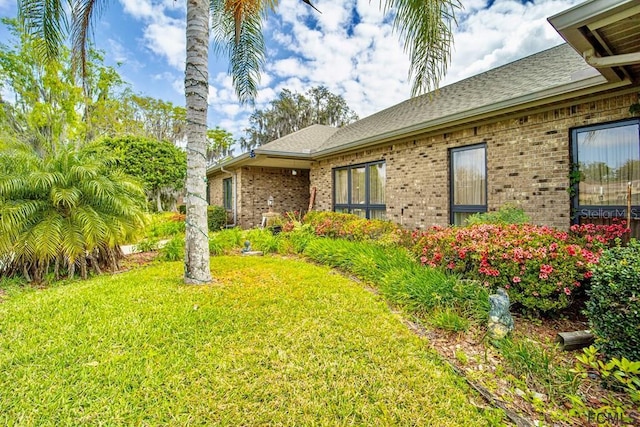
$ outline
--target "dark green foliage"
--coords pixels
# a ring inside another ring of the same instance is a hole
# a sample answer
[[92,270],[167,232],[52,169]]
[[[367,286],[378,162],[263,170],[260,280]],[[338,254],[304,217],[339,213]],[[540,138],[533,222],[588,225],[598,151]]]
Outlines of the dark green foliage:
[[182,204],[180,205],[178,205],[178,212],[181,214],[185,215],[186,213],[186,205]]
[[217,231],[221,230],[225,228],[227,223],[227,214],[225,209],[221,206],[207,206],[207,215],[208,227],[209,231]]
[[627,247],[614,247],[604,251],[600,258],[599,263],[594,267],[591,286],[587,293],[590,297],[586,306],[586,313],[590,321],[592,329],[598,338],[597,344],[607,356],[620,358],[625,357],[631,360],[640,360],[640,243],[633,238]]
[[161,196],[175,196],[171,192],[183,189],[186,175],[186,153],[170,142],[135,136],[127,136],[128,137],[108,138],[104,139],[103,143],[117,156],[119,165],[129,174],[143,181],[149,200],[155,200],[159,211],[163,208],[160,203]]

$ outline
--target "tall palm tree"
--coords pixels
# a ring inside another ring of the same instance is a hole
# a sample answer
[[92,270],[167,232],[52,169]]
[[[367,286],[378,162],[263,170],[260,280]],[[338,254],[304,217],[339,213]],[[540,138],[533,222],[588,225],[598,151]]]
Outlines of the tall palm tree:
[[[187,21],[186,30],[187,44],[185,78],[185,88],[187,115],[187,219],[185,267],[185,282],[194,284],[211,282],[206,219],[206,120],[207,116],[209,21],[211,17],[215,41],[221,52],[228,54],[230,61],[229,71],[232,76],[237,95],[242,102],[252,99],[256,93],[260,70],[264,61],[264,44],[261,24],[269,12],[277,7],[277,0],[187,0]],[[454,12],[460,5],[459,0],[380,0],[384,10],[393,14],[394,27],[410,56],[411,62],[409,75],[413,82],[412,94],[418,94],[437,86],[449,63],[452,40],[451,24],[455,22]],[[90,24],[92,17],[106,1],[90,0],[18,0],[20,15],[27,31],[41,40],[43,54],[53,57],[64,41],[66,27],[68,20],[65,10],[71,10],[70,24],[73,50],[79,69],[83,70]],[[310,0],[302,0],[306,5],[311,5]]]

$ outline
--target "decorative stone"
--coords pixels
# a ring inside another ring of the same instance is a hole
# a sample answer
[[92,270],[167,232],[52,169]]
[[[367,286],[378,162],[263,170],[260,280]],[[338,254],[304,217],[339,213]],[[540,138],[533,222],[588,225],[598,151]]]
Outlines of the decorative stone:
[[514,328],[514,322],[509,310],[510,302],[506,290],[499,288],[496,293],[489,296],[490,310],[488,324],[488,333],[491,340],[499,340],[507,336]]

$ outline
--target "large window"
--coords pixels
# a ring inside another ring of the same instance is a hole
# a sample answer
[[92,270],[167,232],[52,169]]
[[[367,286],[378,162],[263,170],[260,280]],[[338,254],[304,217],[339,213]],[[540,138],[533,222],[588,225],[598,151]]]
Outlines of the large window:
[[458,225],[462,225],[467,217],[475,213],[487,211],[486,148],[484,144],[450,149],[450,177],[451,223]]
[[339,212],[352,213],[368,219],[384,219],[386,210],[385,193],[386,170],[384,162],[376,162],[347,167],[334,169],[334,211]]
[[232,182],[232,178],[223,179],[223,205],[226,210],[233,210],[233,199]]
[[631,192],[632,219],[640,215],[637,208],[640,203],[640,119],[633,119],[619,122],[578,128],[571,130],[573,170],[572,174],[574,219],[578,222],[605,222],[613,218],[623,218],[627,217],[628,193]]

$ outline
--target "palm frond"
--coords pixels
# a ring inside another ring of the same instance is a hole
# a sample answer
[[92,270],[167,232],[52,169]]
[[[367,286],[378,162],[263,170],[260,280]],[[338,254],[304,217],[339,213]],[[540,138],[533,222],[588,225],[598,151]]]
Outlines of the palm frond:
[[68,28],[68,22],[64,6],[69,1],[55,0],[18,0],[18,17],[26,33],[33,37],[37,52],[44,58],[49,60],[57,57],[65,39]]
[[441,79],[446,73],[450,60],[450,53],[453,42],[452,26],[455,25],[455,11],[461,7],[459,0],[385,0],[384,7],[385,11],[394,11],[394,30],[398,32],[406,50],[409,54],[411,63],[409,73],[409,77],[412,82],[412,96],[437,88]]
[[76,69],[80,69],[81,75],[84,79],[87,75],[87,49],[92,20],[96,18],[100,13],[103,7],[104,0],[74,0],[72,8],[72,23],[71,27],[72,49],[72,61]]

